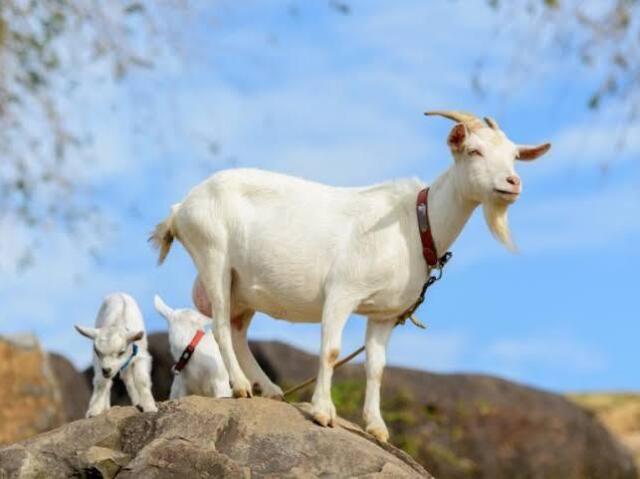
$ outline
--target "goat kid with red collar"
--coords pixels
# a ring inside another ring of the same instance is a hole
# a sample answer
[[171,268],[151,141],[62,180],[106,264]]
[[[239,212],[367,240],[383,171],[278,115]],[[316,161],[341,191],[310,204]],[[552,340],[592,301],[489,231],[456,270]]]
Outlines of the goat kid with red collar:
[[250,397],[252,383],[258,382],[262,391],[274,389],[271,384],[260,385],[264,375],[257,375],[251,358],[235,349],[234,335],[246,339],[246,332],[255,310],[293,322],[322,322],[319,372],[312,400],[314,421],[324,426],[333,426],[337,414],[330,395],[333,368],[339,356],[343,329],[350,313],[368,316],[366,335],[366,389],[363,415],[367,431],[383,442],[389,435],[380,412],[380,387],[388,340],[399,315],[414,305],[435,263],[424,258],[440,258],[454,242],[475,209],[482,204],[487,225],[497,239],[513,250],[507,222],[507,207],[518,199],[523,186],[514,168],[516,160],[534,160],[548,151],[551,145],[521,146],[510,141],[494,120],[454,111],[428,112],[457,122],[447,138],[454,162],[429,188],[427,213],[428,237],[433,248],[425,248],[416,211],[417,197],[428,186],[416,179],[393,181],[368,187],[337,188],[275,173],[251,169],[222,170],[194,188],[182,202],[174,206],[169,217],[157,226],[151,238],[160,249],[159,263],[167,256],[174,238],[178,238],[193,259],[213,312],[216,336],[235,396]]
[[154,299],[154,307],[167,321],[169,326],[168,331],[170,350],[175,362],[172,370],[175,374],[170,393],[170,399],[175,399],[194,394],[219,398],[232,396],[228,375],[217,344],[213,334],[204,332],[206,325],[210,323],[212,319],[192,309],[171,309],[157,294]]

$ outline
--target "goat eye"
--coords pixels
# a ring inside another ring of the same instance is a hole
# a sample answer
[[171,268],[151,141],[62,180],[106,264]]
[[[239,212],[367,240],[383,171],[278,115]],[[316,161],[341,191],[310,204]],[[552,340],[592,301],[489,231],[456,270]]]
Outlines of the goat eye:
[[119,352],[119,356],[123,356],[126,352],[126,349],[123,350]]
[[467,153],[471,156],[477,156],[482,157],[483,155],[481,151],[477,149],[472,149],[474,150],[471,150]]
[[99,356],[99,358],[102,357],[102,354],[98,351],[96,347],[94,345],[94,351],[98,358]]

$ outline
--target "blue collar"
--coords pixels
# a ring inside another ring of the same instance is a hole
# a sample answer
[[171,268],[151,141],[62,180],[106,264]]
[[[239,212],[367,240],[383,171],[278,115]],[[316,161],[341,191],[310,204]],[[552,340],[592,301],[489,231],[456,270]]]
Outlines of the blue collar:
[[129,365],[134,357],[137,355],[138,351],[138,345],[134,343],[133,346],[133,350],[131,355],[123,365],[120,369],[119,372],[121,372],[125,370]]

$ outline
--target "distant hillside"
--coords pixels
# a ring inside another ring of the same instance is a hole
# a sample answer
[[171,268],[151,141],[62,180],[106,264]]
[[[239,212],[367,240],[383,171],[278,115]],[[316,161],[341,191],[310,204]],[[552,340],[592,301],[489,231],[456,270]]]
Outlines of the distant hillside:
[[615,436],[633,453],[638,468],[640,471],[640,394],[626,393],[584,393],[568,395],[570,398],[597,416],[611,432]]

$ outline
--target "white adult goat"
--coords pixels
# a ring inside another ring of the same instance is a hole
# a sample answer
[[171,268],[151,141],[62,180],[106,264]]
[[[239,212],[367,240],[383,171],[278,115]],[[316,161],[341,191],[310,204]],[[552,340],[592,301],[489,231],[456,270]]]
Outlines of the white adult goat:
[[[398,316],[415,302],[430,271],[423,258],[416,213],[416,196],[426,185],[416,179],[390,182],[363,188],[335,188],[279,174],[250,169],[220,171],[193,189],[183,201],[173,207],[170,216],[156,227],[151,239],[160,247],[160,264],[166,257],[174,237],[179,239],[192,257],[213,308],[216,337],[229,372],[234,395],[244,397],[251,396],[251,383],[244,373],[270,395],[281,390],[258,374],[252,358],[236,348],[247,348],[232,337],[231,319],[246,344],[246,332],[255,310],[294,322],[322,322],[322,334],[319,371],[312,400],[314,420],[322,425],[333,425],[336,414],[329,392],[334,364],[339,355],[343,328],[351,312],[368,316],[366,336],[366,388],[364,416],[367,431],[383,442],[389,436],[380,412],[380,384],[385,361],[387,342]],[[499,240],[511,248],[506,214],[508,205],[517,200],[522,184],[514,169],[514,160],[533,160],[546,152],[551,145],[518,146],[511,142],[492,119],[482,120],[463,112],[429,112],[457,121],[447,139],[455,162],[430,186],[428,215],[437,251],[442,254],[450,247],[477,206],[482,203],[488,227]]]
[[110,395],[113,379],[118,372],[125,385],[133,405],[145,411],[158,411],[151,390],[151,357],[148,351],[144,323],[141,311],[133,298],[126,293],[113,293],[106,296],[97,315],[94,328],[75,326],[78,332],[84,336],[93,340],[94,347],[93,362],[94,373],[93,382],[93,390],[86,417],[96,416],[110,408]]
[[[229,376],[223,361],[217,344],[212,334],[205,334],[200,341],[184,369],[175,376],[171,388],[170,399],[176,399],[190,394],[194,394],[219,398],[232,396],[229,381]],[[169,323],[169,340],[171,353],[175,361],[179,360],[184,350],[194,337],[197,331],[204,329],[211,319],[192,309],[171,309],[157,294],[154,299],[154,305],[156,309]]]

